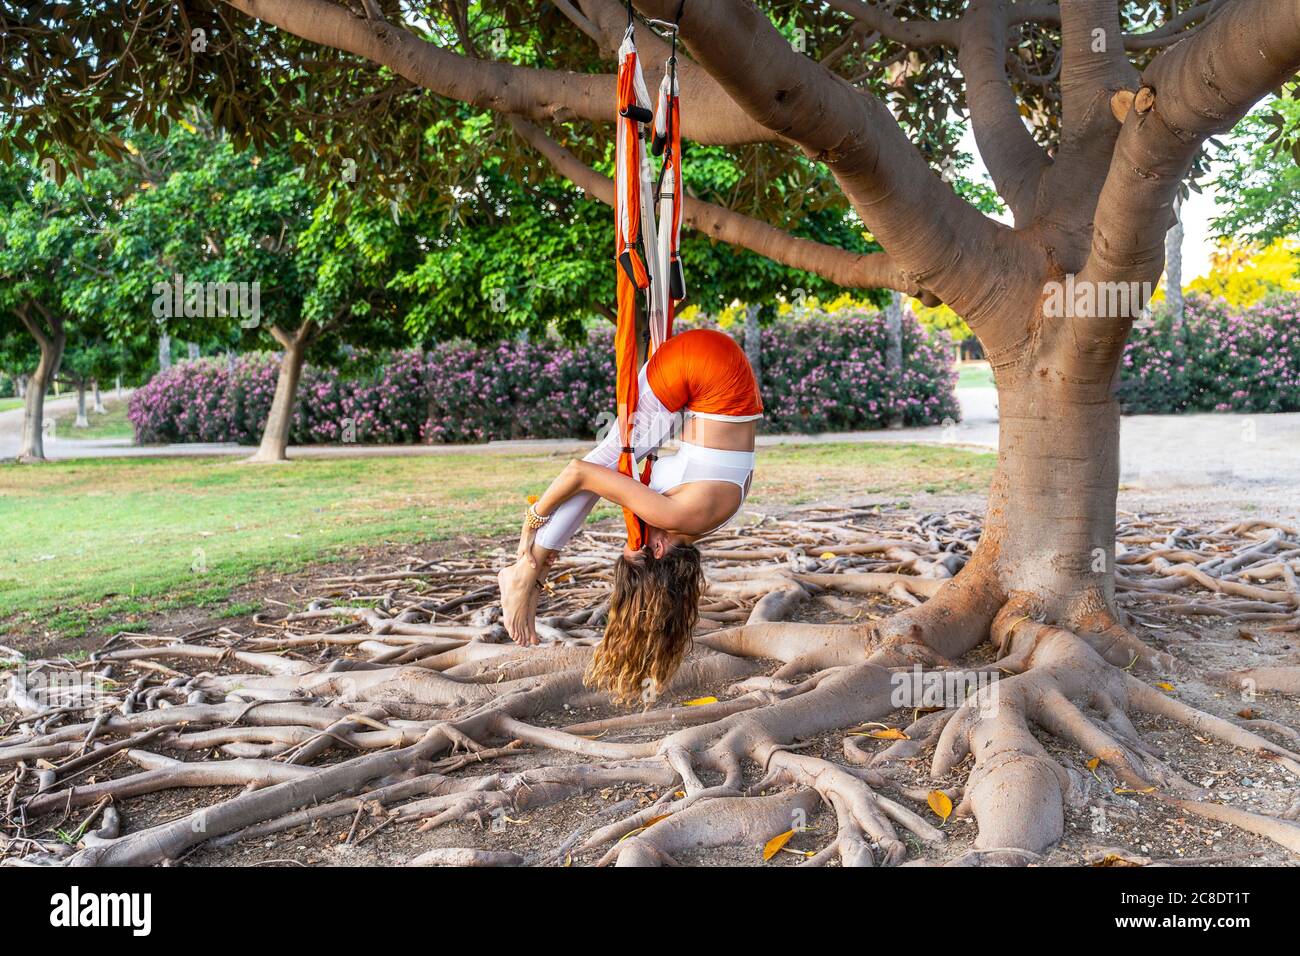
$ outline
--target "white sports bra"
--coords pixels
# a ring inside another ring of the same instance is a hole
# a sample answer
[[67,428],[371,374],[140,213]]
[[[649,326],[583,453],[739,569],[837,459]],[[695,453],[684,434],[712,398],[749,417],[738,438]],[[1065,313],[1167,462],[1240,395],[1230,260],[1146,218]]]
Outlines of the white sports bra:
[[734,513],[710,532],[716,531],[731,521],[740,513],[748,493],[756,459],[755,452],[717,449],[680,441],[676,454],[659,459],[655,464],[651,474],[650,489],[662,494],[673,488],[692,482],[709,481],[722,481],[736,484],[741,490],[741,502]]

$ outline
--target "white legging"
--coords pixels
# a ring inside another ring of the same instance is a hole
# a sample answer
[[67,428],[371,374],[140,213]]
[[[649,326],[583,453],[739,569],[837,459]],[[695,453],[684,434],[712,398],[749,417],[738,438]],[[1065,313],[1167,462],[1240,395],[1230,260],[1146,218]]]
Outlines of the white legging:
[[[633,418],[633,443],[635,458],[638,462],[665,442],[673,433],[678,417],[664,406],[650,387],[644,366],[639,375],[638,403]],[[543,548],[558,551],[564,547],[585,521],[599,498],[594,492],[583,491],[574,495],[558,506],[547,523],[539,530],[535,540]],[[605,438],[583,459],[613,470],[617,469],[622,447],[618,426],[613,425]]]

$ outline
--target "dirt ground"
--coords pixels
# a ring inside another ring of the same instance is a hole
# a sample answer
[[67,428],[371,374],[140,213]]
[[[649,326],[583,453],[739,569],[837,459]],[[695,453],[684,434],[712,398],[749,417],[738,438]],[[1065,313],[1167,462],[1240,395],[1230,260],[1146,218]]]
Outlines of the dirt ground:
[[[623,786],[599,790],[487,826],[459,822],[421,833],[418,823],[391,823],[383,813],[332,820],[221,848],[202,847],[180,862],[186,866],[402,865],[432,847],[470,847],[533,854],[555,848],[597,818],[618,819],[662,796],[645,787]],[[1148,795],[1126,791],[1104,766],[1089,770],[1085,755],[1042,733],[1047,749],[1085,783],[1085,800],[1066,809],[1066,836],[1040,862],[1046,866],[1123,865],[1129,860],[1198,861],[1211,865],[1297,866],[1298,860],[1270,841],[1232,827],[1170,810]],[[1193,734],[1165,719],[1143,717],[1134,721],[1144,738],[1164,749],[1167,762],[1184,778],[1209,790],[1212,799],[1262,813],[1279,814],[1296,798],[1297,782],[1281,765]],[[1300,662],[1300,636],[1223,624],[1217,618],[1171,616],[1157,606],[1141,634],[1155,646],[1210,671]],[[1246,714],[1300,728],[1300,702],[1264,693],[1246,702],[1219,688],[1181,682],[1170,692],[1186,703],[1225,718]],[[511,541],[461,540],[415,547],[363,551],[329,567],[327,574],[352,573],[400,561],[476,555],[488,562],[511,551]],[[127,833],[177,817],[236,794],[237,787],[170,791],[132,798],[120,805]],[[257,577],[231,595],[230,604],[258,603],[274,614],[304,608],[322,569],[310,568],[294,575]],[[1238,502],[1147,494],[1130,488],[1121,498],[1121,509],[1183,515],[1202,523],[1241,519]],[[904,607],[890,598],[841,596],[809,600],[789,619],[822,622],[882,616]],[[142,632],[179,637],[216,624],[243,634],[257,630],[252,616],[212,619],[209,611],[185,610],[143,623]],[[942,826],[949,840],[936,851],[899,829],[909,846],[908,862],[943,863],[973,849],[975,821],[953,817]],[[835,816],[824,807],[766,865],[794,865],[835,837]],[[521,750],[458,774],[511,771],[584,759],[572,754]],[[948,779],[930,780],[928,754],[893,770],[900,783],[922,791],[961,787],[967,767],[963,764]],[[565,707],[534,721],[542,726],[563,727],[628,712],[611,706]],[[756,846],[707,851],[679,862],[712,865],[762,865],[762,849]],[[911,500],[908,508],[917,515],[961,509],[983,511],[981,499],[924,496]],[[844,729],[804,743],[806,751],[843,764]],[[36,635],[20,635],[12,643],[32,658],[56,651]],[[97,779],[133,772],[136,768],[119,755],[97,769]],[[92,634],[57,648],[60,653],[98,648],[103,636]],[[552,862],[558,865],[591,865],[602,853],[570,853]],[[1294,521],[1292,510],[1279,500],[1263,510],[1269,518]],[[889,727],[906,727],[916,716],[909,708],[882,719]],[[617,735],[621,742],[662,737],[662,727]],[[993,649],[983,644],[960,664],[991,662]],[[42,825],[74,830],[84,810],[66,820],[50,819]],[[864,750],[883,749],[889,741],[857,737]],[[925,805],[908,804],[937,826],[941,822]],[[717,686],[706,692],[725,700],[729,687]],[[198,759],[206,754],[174,753],[178,759]],[[658,707],[686,701],[660,699]],[[0,708],[0,724],[11,715]]]

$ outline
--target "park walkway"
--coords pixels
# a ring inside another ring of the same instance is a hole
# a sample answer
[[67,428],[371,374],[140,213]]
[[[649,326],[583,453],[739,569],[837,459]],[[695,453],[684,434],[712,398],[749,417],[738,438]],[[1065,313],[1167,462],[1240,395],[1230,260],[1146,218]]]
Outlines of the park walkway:
[[[1195,488],[1232,490],[1239,494],[1257,491],[1264,498],[1288,497],[1300,502],[1300,413],[1283,414],[1207,414],[1130,416],[1123,419],[1121,442],[1121,482],[1129,487],[1153,491]],[[930,427],[807,435],[764,435],[757,440],[760,447],[784,444],[910,442],[992,450],[997,449],[997,394],[992,388],[960,388],[956,391],[964,413],[962,422]],[[493,442],[475,445],[343,445],[294,446],[289,451],[292,458],[418,457],[463,454],[570,454],[590,447],[585,440],[554,439]],[[57,459],[127,457],[208,456],[248,456],[252,448],[226,443],[205,443],[135,446],[127,439],[77,440],[65,430],[46,443],[46,456]],[[0,412],[0,460],[16,455],[22,409]],[[47,414],[72,409],[74,396],[47,401]]]

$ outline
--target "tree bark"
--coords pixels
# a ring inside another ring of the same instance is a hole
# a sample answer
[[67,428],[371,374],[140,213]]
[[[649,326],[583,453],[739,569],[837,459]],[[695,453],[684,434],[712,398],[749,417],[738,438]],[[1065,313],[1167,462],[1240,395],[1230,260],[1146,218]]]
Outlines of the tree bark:
[[194,342],[187,342],[187,349],[188,359],[191,361],[197,360],[201,354],[199,345]]
[[283,348],[283,352],[274,397],[258,451],[247,461],[261,463],[286,462],[297,388],[305,359],[306,350],[317,330],[316,322],[309,320],[291,335],[277,326],[271,326],[270,331]]
[[25,398],[27,385],[29,376],[25,374],[19,374],[14,377],[17,398]]
[[[902,343],[903,297],[899,292],[893,292],[885,311],[885,330],[886,334],[885,365],[888,374],[895,379],[901,379],[903,362]],[[890,429],[903,428],[904,422],[902,411],[895,409],[891,414],[887,424]]]
[[986,158],[990,174],[1000,195],[1004,196],[1018,224],[1028,222],[1032,218],[1039,181],[1050,163],[1046,153],[1033,139],[1019,112],[1017,98],[1006,77],[1007,13],[1002,0],[971,0],[969,11],[963,19],[962,40],[959,51],[959,63],[967,84],[966,98],[972,115],[972,127],[981,156]]
[[106,412],[101,393],[98,380],[92,380],[93,404],[93,411],[97,414],[105,414]]
[[1181,215],[1181,197],[1174,202],[1175,222],[1167,233],[1165,243],[1166,265],[1166,295],[1173,324],[1175,329],[1181,329],[1185,315],[1185,305],[1183,293],[1182,260],[1182,250],[1184,231]]
[[78,379],[76,383],[77,397],[77,412],[74,424],[74,428],[88,428],[89,424],[87,412],[87,392],[88,390],[87,383],[83,380]]
[[1113,610],[1114,584],[1115,513],[1119,478],[1119,405],[1105,387],[1074,395],[1040,379],[999,389],[999,458],[990,490],[984,532],[978,547],[993,561],[1001,587],[1008,600],[1022,599],[1048,619],[1070,627],[1100,609]]
[[[892,288],[923,297],[929,295],[885,253],[857,253],[796,236],[760,220],[688,195],[683,202],[683,224],[716,240],[755,252],[774,261],[821,276],[844,288]],[[534,124],[518,117],[510,117],[509,122],[516,133],[547,159],[558,173],[600,201],[613,207],[615,196],[615,181],[588,166]]]
[[[616,76],[534,68],[462,55],[424,40],[395,23],[358,16],[342,5],[321,0],[223,0],[229,7],[310,41],[353,53],[384,65],[411,82],[446,97],[480,107],[548,123],[581,119],[603,124],[611,122]],[[748,117],[706,72],[684,58],[680,66],[682,86],[691,90],[693,109],[681,111],[682,132],[685,139],[704,144],[731,145],[779,140],[779,135]],[[643,66],[648,89],[655,90],[661,77],[663,45],[646,28],[637,28],[637,42],[647,47]],[[603,18],[611,12],[609,7],[599,14]]]
[[36,369],[27,382],[22,433],[17,458],[19,462],[45,460],[43,424],[45,394],[57,374],[62,360],[66,339],[62,320],[46,313],[48,331],[24,308],[18,312],[24,325],[37,341],[40,351],[40,358]]
[[172,366],[171,341],[170,335],[165,330],[160,333],[158,357],[159,361],[160,371],[164,371],[169,370]]

